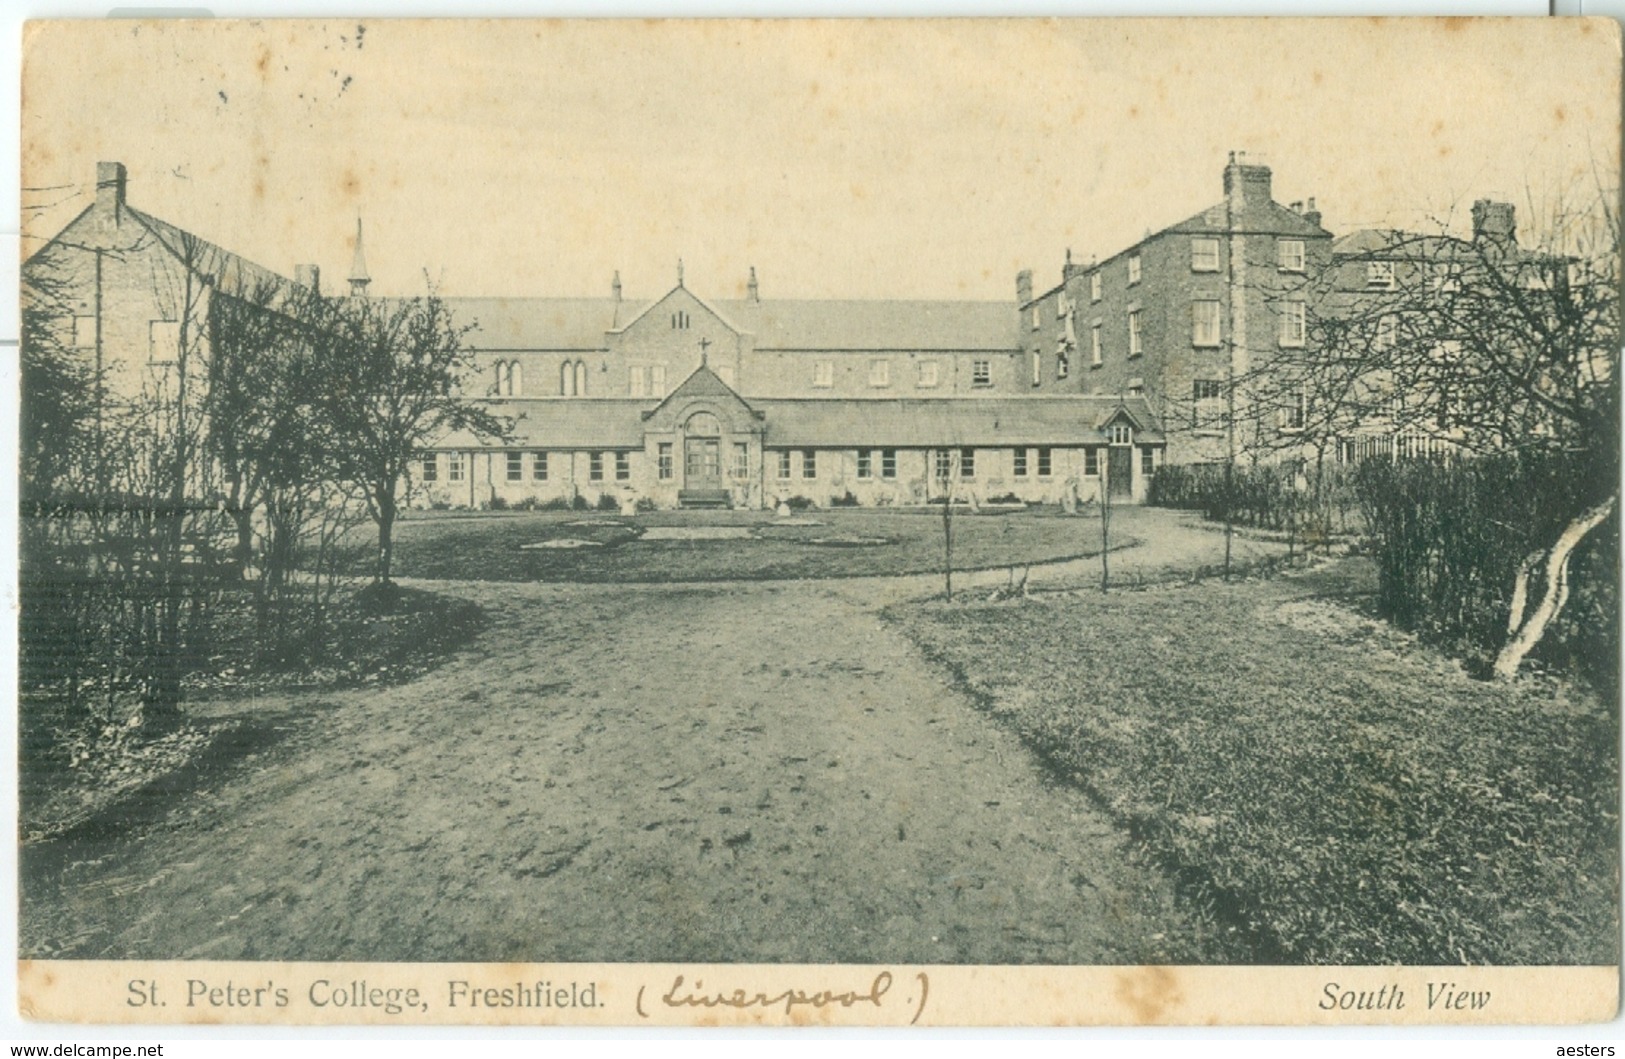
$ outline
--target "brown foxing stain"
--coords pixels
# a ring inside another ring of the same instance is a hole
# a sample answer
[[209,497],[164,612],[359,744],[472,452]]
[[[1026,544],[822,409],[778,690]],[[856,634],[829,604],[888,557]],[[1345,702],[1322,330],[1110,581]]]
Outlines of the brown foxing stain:
[[267,77],[271,58],[271,53],[268,47],[262,45],[258,50],[255,65],[258,72],[262,80]]
[[1312,81],[1315,85],[1319,85],[1323,82],[1324,78],[1323,72],[1317,69],[1312,72]]
[[1140,1024],[1157,1024],[1169,1010],[1181,1003],[1184,999],[1173,971],[1164,967],[1149,966],[1118,975],[1114,989],[1115,998],[1131,1011],[1136,1022]]
[[1139,117],[1139,109],[1137,105],[1132,105],[1128,108],[1127,115],[1130,119]]
[[1566,111],[1564,107],[1559,104],[1555,109],[1555,116],[1556,120],[1560,125],[1566,121]]
[[341,189],[347,198],[354,199],[358,197],[359,189],[359,180],[353,170],[346,168],[341,181]]

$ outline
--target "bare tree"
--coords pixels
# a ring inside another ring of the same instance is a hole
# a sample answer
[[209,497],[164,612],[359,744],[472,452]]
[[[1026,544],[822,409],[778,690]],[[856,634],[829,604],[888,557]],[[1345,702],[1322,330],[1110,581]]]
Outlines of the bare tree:
[[427,295],[405,300],[346,299],[333,301],[319,333],[329,350],[319,358],[330,421],[346,479],[358,484],[379,534],[373,581],[379,585],[390,582],[393,563],[393,528],[399,512],[400,492],[415,460],[430,445],[450,431],[465,431],[480,437],[504,437],[509,424],[459,393],[460,381],[473,370],[473,356],[464,341],[475,325],[456,322],[445,303],[431,287]]

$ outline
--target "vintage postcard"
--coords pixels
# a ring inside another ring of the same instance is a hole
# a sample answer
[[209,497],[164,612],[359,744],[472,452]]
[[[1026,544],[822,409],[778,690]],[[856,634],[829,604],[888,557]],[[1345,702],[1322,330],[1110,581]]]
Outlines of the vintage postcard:
[[1607,1021],[1618,1009],[1620,938],[1618,487],[1620,27],[1606,19],[1602,20],[53,21],[27,27],[23,79],[19,992],[23,1016],[45,1022],[618,1025],[1508,1024]]

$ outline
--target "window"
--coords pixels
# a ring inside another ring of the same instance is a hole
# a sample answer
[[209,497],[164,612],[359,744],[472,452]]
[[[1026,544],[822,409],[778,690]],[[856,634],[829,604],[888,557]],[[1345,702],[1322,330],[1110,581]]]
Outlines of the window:
[[1141,279],[1141,256],[1137,253],[1132,255],[1128,259],[1128,283],[1131,285],[1138,284]]
[[1037,473],[1040,478],[1050,477],[1052,471],[1051,448],[1038,448],[1037,453]]
[[821,388],[828,388],[833,386],[833,362],[827,360],[815,361],[814,368],[813,386]]
[[1279,346],[1296,348],[1305,346],[1306,328],[1306,312],[1304,302],[1288,302],[1283,305],[1279,321]]
[[660,480],[672,480],[674,471],[673,460],[673,444],[669,442],[660,442],[657,447],[657,473]]
[[1091,326],[1091,363],[1093,367],[1099,367],[1103,364],[1102,331],[1101,324],[1096,323]]
[[962,448],[960,454],[960,473],[962,478],[971,479],[975,477],[975,448]]
[[1024,478],[1028,476],[1028,450],[1024,448],[1017,448],[1012,450],[1012,465],[1013,477]]
[[1100,472],[1099,465],[1099,449],[1093,447],[1084,449],[1084,476],[1089,477],[1098,477]]
[[881,478],[887,480],[894,480],[897,476],[897,458],[895,449],[882,449],[882,463]]
[[690,318],[688,313],[682,309],[673,313],[671,317],[671,325],[673,329],[688,329],[690,325]]
[[1390,350],[1397,344],[1398,332],[1398,319],[1392,315],[1383,315],[1378,322],[1375,343],[1375,348],[1380,351]]
[[1281,271],[1298,272],[1304,272],[1306,268],[1305,243],[1301,240],[1280,240],[1277,245],[1278,267]]
[[986,386],[991,385],[991,361],[986,359],[975,359],[972,364],[972,385],[977,386]]
[[1030,318],[1031,329],[1035,331],[1039,330],[1041,326],[1040,309],[1038,304],[1031,305]]
[[665,365],[633,365],[629,370],[630,381],[629,386],[630,395],[636,397],[663,397],[665,389]]
[[1290,396],[1283,420],[1284,429],[1295,431],[1304,429],[1307,419],[1307,411],[1308,399],[1305,391],[1300,389]]
[[574,365],[574,373],[575,395],[580,396],[585,396],[587,392],[587,371],[585,363],[577,360]]
[[742,480],[749,477],[749,454],[748,443],[742,442],[735,442],[734,447],[733,477]]
[[791,452],[788,450],[782,450],[777,453],[777,473],[776,477],[780,480],[788,480],[791,476]]
[[1110,436],[1110,442],[1114,445],[1132,445],[1132,427],[1126,423],[1115,423],[1111,425]]
[[623,451],[614,452],[615,479],[622,482],[630,480],[630,453]]
[[574,366],[572,362],[566,361],[561,365],[560,374],[560,396],[573,396],[575,392],[575,379]]
[[931,388],[939,385],[939,363],[935,360],[923,360],[918,362],[917,369],[918,374],[917,381],[917,386],[921,388]]
[[1144,381],[1143,377],[1130,377],[1126,383],[1126,391],[1128,395],[1135,396],[1143,396],[1144,392]]
[[871,387],[884,387],[889,386],[889,361],[884,359],[875,359],[870,361],[869,370],[869,383]]
[[434,454],[429,454],[422,457],[421,472],[421,480],[426,483],[435,483],[438,479],[438,457]]
[[1148,478],[1155,474],[1155,449],[1149,446],[1146,446],[1141,448],[1141,475]]
[[1191,244],[1192,256],[1191,267],[1194,272],[1217,272],[1220,266],[1219,251],[1219,239],[1211,237],[1193,237]]
[[93,348],[96,343],[96,316],[75,316],[74,321],[74,345],[79,348]]
[[590,452],[589,457],[589,481],[602,481],[604,477],[603,452]]
[[179,358],[180,336],[180,323],[176,321],[154,320],[149,323],[149,359],[154,362],[163,363],[176,362]]
[[815,479],[817,475],[817,462],[815,450],[802,450],[802,479]]
[[1212,347],[1220,345],[1220,302],[1216,300],[1200,300],[1192,302],[1193,318],[1193,328],[1192,339],[1193,345],[1201,347]]
[[462,482],[465,477],[464,453],[460,452],[448,452],[447,457],[447,481],[452,482]]
[[1223,383],[1217,380],[1210,380],[1198,379],[1193,382],[1193,399],[1197,401],[1216,400],[1223,396]]
[[537,451],[532,454],[532,480],[537,481],[546,481],[548,477],[548,454],[544,451]]
[[1141,313],[1138,309],[1130,312],[1128,316],[1129,338],[1129,357],[1136,357],[1142,355],[1143,351],[1142,342]]
[[1032,385],[1037,386],[1041,385],[1042,381],[1042,365],[1041,354],[1039,350],[1035,349],[1031,353],[1031,365]]
[[1069,376],[1070,366],[1070,357],[1064,348],[1057,352],[1056,361],[1056,379],[1065,379]]
[[872,450],[864,449],[857,451],[857,466],[856,475],[859,480],[872,480]]
[[517,482],[523,480],[523,453],[518,451],[508,451],[506,455],[506,481]]
[[1394,265],[1392,261],[1372,261],[1367,264],[1366,279],[1368,287],[1385,289],[1392,288],[1395,280]]
[[495,365],[496,386],[495,393],[499,396],[516,396],[522,394],[523,386],[523,372],[522,365],[517,361],[498,361]]
[[935,478],[940,482],[946,482],[950,480],[952,475],[952,454],[950,450],[940,449],[935,451],[934,458]]
[[1095,272],[1090,275],[1089,280],[1090,298],[1091,302],[1097,302],[1102,298],[1101,285],[1101,277],[1099,273]]

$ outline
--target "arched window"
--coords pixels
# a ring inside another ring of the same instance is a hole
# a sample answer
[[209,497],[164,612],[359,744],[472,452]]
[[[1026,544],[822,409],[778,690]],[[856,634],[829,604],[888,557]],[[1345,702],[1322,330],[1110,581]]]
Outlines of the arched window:
[[523,370],[521,364],[516,360],[509,363],[508,380],[508,394],[514,396],[523,394]]
[[493,392],[498,396],[502,396],[507,392],[508,384],[508,366],[506,362],[498,361],[494,366],[495,384]]
[[566,361],[561,365],[560,374],[560,396],[573,396],[575,391],[574,384],[574,371],[572,362]]
[[586,396],[587,388],[587,374],[585,362],[577,360],[574,365],[574,394],[578,396]]
[[685,435],[692,437],[718,437],[722,433],[720,422],[714,414],[701,411],[690,417],[685,426]]

